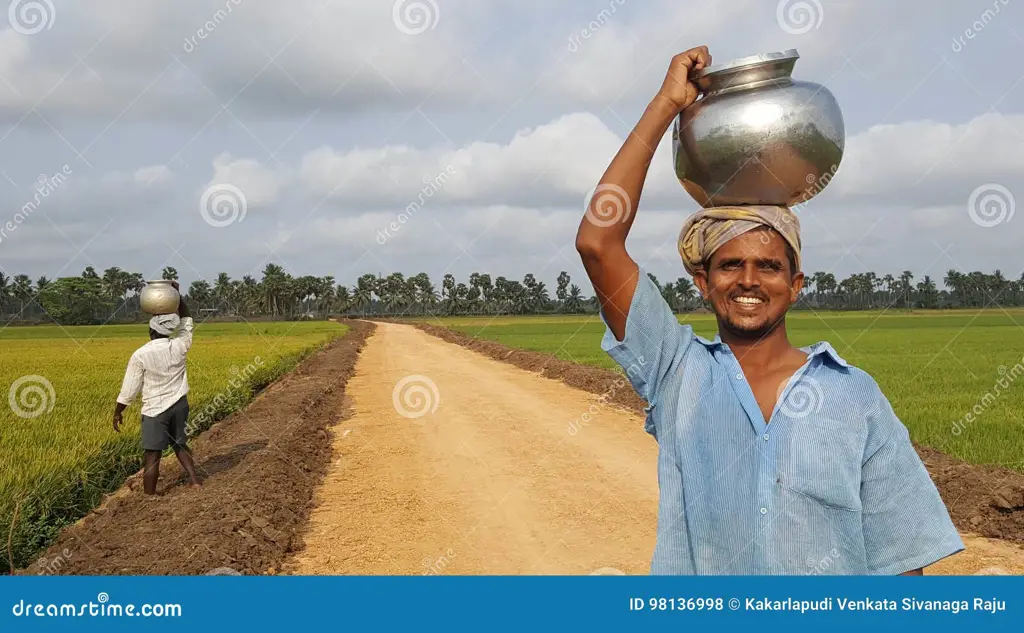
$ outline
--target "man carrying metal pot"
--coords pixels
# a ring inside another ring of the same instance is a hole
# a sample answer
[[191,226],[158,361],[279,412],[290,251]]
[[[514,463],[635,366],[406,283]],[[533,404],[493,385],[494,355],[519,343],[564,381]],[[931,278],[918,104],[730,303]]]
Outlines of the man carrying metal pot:
[[826,341],[799,349],[788,340],[785,317],[803,287],[798,220],[789,208],[766,206],[704,208],[685,222],[678,244],[683,263],[717,317],[718,335],[710,341],[695,335],[691,326],[680,324],[648,275],[628,254],[625,243],[655,149],[678,114],[699,97],[690,73],[710,65],[711,57],[705,46],[675,56],[663,84],[604,174],[577,233],[576,245],[598,296],[607,330],[601,345],[627,373],[635,389],[649,404],[645,427],[659,443],[658,471],[660,490],[658,532],[651,568],[652,574],[836,574],[920,575],[925,567],[964,548],[935,487],[909,439],[908,432],[871,376],[847,363]]
[[[133,353],[128,365],[113,417],[114,431],[120,432],[123,411],[141,392],[142,398],[141,446],[144,451],[144,493],[155,496],[162,450],[171,447],[189,478],[191,485],[200,485],[187,442],[186,426],[189,410],[187,395],[189,389],[186,370],[186,357],[192,343],[193,321],[185,300],[180,298],[176,313],[155,315],[149,321],[149,341]],[[179,285],[175,280],[171,285],[179,292]],[[171,336],[177,329],[177,336]]]

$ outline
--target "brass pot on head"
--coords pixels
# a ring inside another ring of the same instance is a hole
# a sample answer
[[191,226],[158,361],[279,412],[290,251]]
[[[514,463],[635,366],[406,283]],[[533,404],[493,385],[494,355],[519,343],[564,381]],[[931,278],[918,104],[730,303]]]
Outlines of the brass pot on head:
[[140,306],[143,311],[152,315],[168,314],[177,312],[180,299],[179,293],[171,284],[171,280],[152,280],[147,282],[140,295]]
[[697,71],[693,78],[703,96],[682,111],[677,118],[673,130],[673,156],[676,175],[686,191],[703,207],[738,205],[779,205],[792,206],[805,202],[821,192],[838,169],[845,147],[845,128],[841,109],[831,92],[822,85],[793,79],[791,75],[799,54],[794,48],[786,51],[752,56]]

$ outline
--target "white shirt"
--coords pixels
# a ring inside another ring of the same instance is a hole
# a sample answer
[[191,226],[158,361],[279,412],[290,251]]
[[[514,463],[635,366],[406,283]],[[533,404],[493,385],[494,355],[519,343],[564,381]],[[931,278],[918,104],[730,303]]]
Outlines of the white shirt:
[[193,320],[189,317],[181,318],[181,324],[176,337],[151,340],[134,352],[130,359],[117,402],[127,406],[142,392],[142,414],[151,417],[158,415],[170,407],[189,391],[186,370],[186,356],[192,343]]

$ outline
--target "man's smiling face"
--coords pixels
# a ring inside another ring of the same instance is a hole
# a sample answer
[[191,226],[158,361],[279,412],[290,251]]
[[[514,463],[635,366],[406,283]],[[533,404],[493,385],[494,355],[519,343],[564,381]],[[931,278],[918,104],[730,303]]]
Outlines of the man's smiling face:
[[782,236],[772,229],[767,227],[747,232],[727,242],[713,253],[704,270],[698,270],[694,276],[696,284],[712,307],[722,328],[744,338],[762,338],[783,321],[787,311],[797,299],[803,286],[804,277],[802,272],[794,271],[794,262],[789,245]]

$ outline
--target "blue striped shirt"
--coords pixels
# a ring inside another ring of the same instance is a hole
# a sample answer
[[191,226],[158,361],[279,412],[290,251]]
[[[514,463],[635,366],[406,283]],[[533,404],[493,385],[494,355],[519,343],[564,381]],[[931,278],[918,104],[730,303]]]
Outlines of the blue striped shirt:
[[651,566],[651,574],[867,574],[894,575],[929,565],[964,548],[935,486],[910,441],[908,433],[871,375],[846,363],[826,341],[801,349],[809,355],[805,364],[787,383],[767,424],[736,357],[718,336],[712,342],[695,335],[690,325],[681,325],[642,268],[621,343],[608,328],[601,347],[625,370],[634,388],[648,403],[645,428],[658,442],[659,507],[656,545]]

